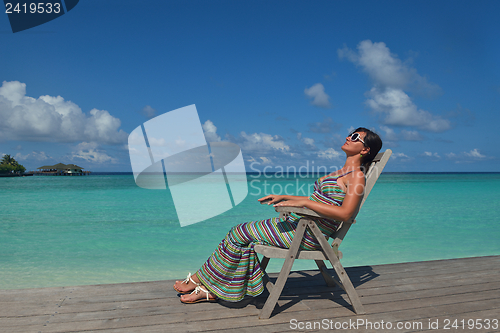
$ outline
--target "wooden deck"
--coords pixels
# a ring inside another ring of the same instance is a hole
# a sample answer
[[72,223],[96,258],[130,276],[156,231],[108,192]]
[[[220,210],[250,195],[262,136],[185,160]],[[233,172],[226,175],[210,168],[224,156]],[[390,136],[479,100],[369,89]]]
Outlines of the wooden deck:
[[[109,332],[277,332],[318,331],[348,325],[357,321],[360,325],[348,331],[370,332],[387,332],[389,323],[394,332],[430,331],[435,332],[500,332],[500,323],[491,321],[489,329],[468,329],[468,319],[482,319],[483,326],[488,320],[500,320],[500,256],[470,258],[346,268],[367,311],[367,315],[355,316],[341,289],[328,289],[317,271],[299,271],[292,274],[276,309],[269,320],[258,320],[257,315],[264,302],[264,296],[237,303],[205,303],[190,305],[181,304],[177,294],[172,288],[173,281],[165,281],[52,288],[13,290],[0,290],[0,332],[77,332],[86,331]],[[437,322],[439,329],[431,329],[428,324]],[[450,329],[444,330],[448,319]],[[398,321],[404,329],[397,329]],[[455,320],[458,327],[451,326]]]

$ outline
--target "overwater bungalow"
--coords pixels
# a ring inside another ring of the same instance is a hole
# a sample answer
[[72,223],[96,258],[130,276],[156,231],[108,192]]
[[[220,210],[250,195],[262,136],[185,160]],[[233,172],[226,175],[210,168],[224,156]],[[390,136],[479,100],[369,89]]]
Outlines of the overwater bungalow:
[[42,166],[36,169],[40,171],[32,172],[36,175],[51,175],[72,176],[76,176],[89,175],[91,171],[83,171],[83,168],[73,164],[67,164],[60,163],[50,166]]

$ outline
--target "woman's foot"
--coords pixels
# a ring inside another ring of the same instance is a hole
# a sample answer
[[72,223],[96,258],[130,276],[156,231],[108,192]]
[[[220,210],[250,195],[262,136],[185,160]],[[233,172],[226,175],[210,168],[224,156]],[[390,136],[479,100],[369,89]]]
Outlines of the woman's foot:
[[191,273],[189,273],[186,279],[182,281],[176,281],[176,282],[173,287],[176,292],[183,294],[189,293],[195,290],[196,287],[201,285],[199,280],[196,275],[191,275]]
[[183,295],[181,297],[181,302],[188,304],[190,304],[202,302],[216,302],[217,298],[211,293],[202,285],[198,286],[197,286],[193,292],[189,294]]

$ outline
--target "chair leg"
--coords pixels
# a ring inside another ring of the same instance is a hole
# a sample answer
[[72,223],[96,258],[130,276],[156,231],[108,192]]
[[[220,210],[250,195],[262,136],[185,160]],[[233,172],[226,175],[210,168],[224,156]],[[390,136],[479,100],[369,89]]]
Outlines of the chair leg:
[[287,256],[280,272],[278,278],[271,291],[269,296],[264,305],[259,316],[259,319],[268,319],[271,315],[280,296],[283,288],[286,282],[294,261],[297,255],[299,247],[303,237],[306,226],[306,223],[301,221],[298,226],[295,234],[293,238],[292,243]]
[[334,266],[334,268],[349,298],[356,314],[364,314],[366,313],[357,293],[352,283],[347,274],[342,266],[340,266],[340,269]]
[[357,293],[348,276],[340,262],[334,251],[326,239],[318,229],[316,225],[313,221],[309,221],[309,226],[315,236],[319,242],[324,251],[333,267],[353,307],[356,314],[364,314],[366,313]]
[[329,273],[326,266],[322,260],[315,260],[316,263],[318,268],[324,279],[328,287],[333,287],[339,284],[338,283],[338,282],[334,280],[332,276]]
[[269,257],[264,256],[260,264],[261,271],[262,271],[264,275],[263,280],[264,285],[268,290],[270,292],[272,291],[273,285],[270,281],[269,277],[266,271],[267,266],[270,259]]

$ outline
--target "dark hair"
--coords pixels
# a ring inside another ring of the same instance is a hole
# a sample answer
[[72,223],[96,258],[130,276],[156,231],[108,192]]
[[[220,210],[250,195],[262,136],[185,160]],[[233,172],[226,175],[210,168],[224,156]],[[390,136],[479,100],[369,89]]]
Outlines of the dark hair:
[[371,148],[370,149],[367,155],[363,155],[361,163],[362,169],[365,173],[366,171],[373,160],[380,150],[382,146],[382,141],[379,135],[368,129],[360,127],[351,132],[353,133],[357,132],[361,132],[365,133],[364,142],[365,147]]

